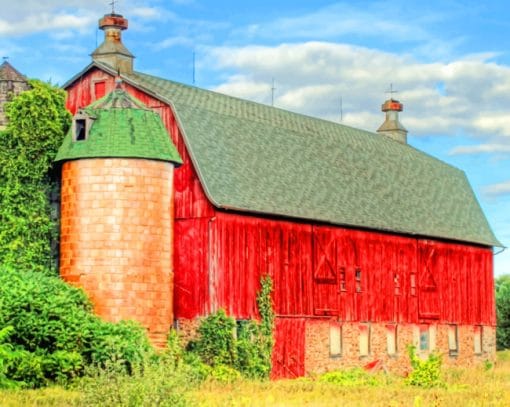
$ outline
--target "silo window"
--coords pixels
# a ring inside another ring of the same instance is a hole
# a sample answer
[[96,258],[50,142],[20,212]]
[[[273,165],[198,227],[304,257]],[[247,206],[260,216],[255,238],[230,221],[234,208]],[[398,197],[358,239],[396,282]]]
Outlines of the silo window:
[[75,140],[77,141],[81,141],[86,140],[86,120],[84,119],[76,119],[75,124]]

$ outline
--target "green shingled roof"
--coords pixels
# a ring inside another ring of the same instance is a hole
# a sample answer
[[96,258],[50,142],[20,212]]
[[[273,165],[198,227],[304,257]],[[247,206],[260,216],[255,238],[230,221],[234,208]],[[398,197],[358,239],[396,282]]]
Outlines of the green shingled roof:
[[141,158],[168,161],[178,164],[182,163],[181,159],[166,130],[159,115],[155,112],[149,109],[141,102],[120,89],[117,89],[80,111],[82,116],[91,118],[89,134],[85,140],[77,141],[73,140],[72,128],[67,134],[57,154],[55,161],[61,161],[85,158],[112,157]]
[[[207,196],[216,207],[349,226],[469,242],[490,246],[502,246],[493,233],[463,172],[413,148],[377,134],[188,86],[141,73],[133,73],[122,77],[129,83],[172,105],[184,136],[184,140]],[[114,74],[108,66],[94,62],[85,71],[94,66]],[[69,82],[79,78],[79,74]]]

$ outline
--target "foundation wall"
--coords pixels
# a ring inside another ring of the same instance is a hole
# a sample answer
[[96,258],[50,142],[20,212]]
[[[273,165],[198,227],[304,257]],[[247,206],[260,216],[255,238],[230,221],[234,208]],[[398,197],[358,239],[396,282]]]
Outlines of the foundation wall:
[[[428,325],[400,324],[396,325],[376,323],[361,324],[357,323],[341,323],[329,321],[308,321],[305,326],[305,372],[309,374],[354,367],[372,366],[397,373],[404,374],[410,369],[407,347],[411,344],[415,346],[419,355],[426,357],[430,352],[434,351],[442,355],[443,365],[448,366],[457,366],[470,367],[488,360],[494,360],[496,351],[495,346],[495,328],[487,326],[480,327],[470,326],[457,326],[457,351],[450,350],[449,339],[453,325],[435,324]],[[340,354],[331,355],[330,342],[331,331],[340,328],[341,336]],[[363,326],[368,327],[368,355],[362,355],[360,349],[360,338],[362,334]],[[396,351],[393,355],[388,353],[388,338],[396,330]],[[475,353],[475,336],[479,335],[481,329],[481,353]],[[420,335],[427,337],[428,350],[420,350]],[[451,346],[456,342],[452,341]]]
[[60,272],[63,279],[84,289],[92,300],[96,313],[105,319],[113,322],[125,319],[135,319],[148,329],[149,336],[156,346],[163,346],[173,319],[172,301],[173,289],[172,253],[173,241],[173,165],[165,162],[137,159],[84,159],[64,163],[62,171],[61,219],[61,247]]

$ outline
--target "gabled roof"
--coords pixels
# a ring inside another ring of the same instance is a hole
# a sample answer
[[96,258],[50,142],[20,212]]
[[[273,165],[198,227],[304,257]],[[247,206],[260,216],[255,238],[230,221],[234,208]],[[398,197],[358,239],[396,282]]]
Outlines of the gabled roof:
[[27,79],[11,65],[8,61],[4,61],[0,66],[0,81],[26,82],[27,82]]
[[80,111],[78,115],[91,124],[86,140],[74,141],[72,129],[70,129],[57,153],[55,161],[64,161],[83,158],[116,157],[129,158],[144,158],[172,162],[180,165],[182,161],[165,128],[159,115],[155,112],[149,109],[141,102],[121,89],[117,89]]
[[[216,207],[221,208],[323,222],[340,225],[462,241],[490,246],[501,246],[492,231],[470,186],[464,172],[413,148],[378,134],[181,84],[141,73],[133,73],[122,77],[129,83],[149,93],[172,106],[179,122],[187,148],[207,196]],[[68,85],[93,66],[115,74],[110,67],[95,62],[71,80]]]

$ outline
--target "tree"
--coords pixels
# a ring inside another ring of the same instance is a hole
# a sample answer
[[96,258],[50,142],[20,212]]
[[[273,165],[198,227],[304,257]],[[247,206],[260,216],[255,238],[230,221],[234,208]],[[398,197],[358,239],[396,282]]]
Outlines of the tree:
[[57,240],[56,210],[50,203],[50,196],[57,186],[56,181],[50,176],[53,160],[67,130],[70,122],[70,115],[65,108],[65,92],[50,84],[32,79],[30,83],[31,89],[16,96],[5,105],[6,116],[9,122],[5,131],[0,132],[0,264],[26,270],[55,270],[54,252],[52,248]]
[[497,278],[495,282],[496,284],[496,293],[497,325],[497,346],[498,350],[506,349],[510,349],[510,275],[504,275]]

